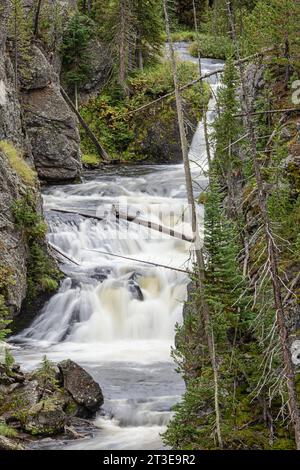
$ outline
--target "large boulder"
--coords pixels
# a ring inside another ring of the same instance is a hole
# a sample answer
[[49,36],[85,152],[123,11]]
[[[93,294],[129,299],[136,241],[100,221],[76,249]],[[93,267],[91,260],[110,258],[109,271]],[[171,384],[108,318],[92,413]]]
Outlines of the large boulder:
[[62,408],[59,399],[58,401],[53,398],[48,398],[41,401],[29,409],[26,419],[24,423],[24,430],[29,433],[33,435],[52,436],[63,432],[67,417]]
[[84,369],[74,362],[69,360],[58,363],[58,367],[60,371],[63,388],[71,395],[73,399],[80,407],[76,416],[85,417],[92,417],[100,408],[104,402],[102,391],[98,383],[96,383],[89,373],[84,370]]
[[76,118],[62,97],[58,84],[54,82],[49,83],[46,87],[40,89],[37,85],[42,83],[42,77],[38,76],[38,83],[33,81],[30,89],[23,93],[22,104],[23,102],[24,121],[29,139],[30,139],[35,165],[40,179],[52,182],[56,182],[74,180],[80,176],[81,168],[80,140]]

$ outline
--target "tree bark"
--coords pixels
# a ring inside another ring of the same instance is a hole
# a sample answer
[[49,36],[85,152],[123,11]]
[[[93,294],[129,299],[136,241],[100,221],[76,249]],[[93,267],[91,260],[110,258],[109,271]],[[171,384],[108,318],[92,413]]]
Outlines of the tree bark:
[[36,38],[38,36],[39,28],[39,22],[40,14],[42,3],[43,0],[38,0],[38,2],[35,16],[34,25],[34,37]]

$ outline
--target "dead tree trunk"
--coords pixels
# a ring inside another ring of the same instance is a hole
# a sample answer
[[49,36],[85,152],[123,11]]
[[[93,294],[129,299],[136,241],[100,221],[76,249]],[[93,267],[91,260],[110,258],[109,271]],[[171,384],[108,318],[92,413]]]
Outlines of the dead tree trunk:
[[39,29],[39,22],[40,14],[42,3],[43,0],[38,0],[38,2],[35,16],[34,23],[34,32],[33,32],[35,39],[38,35]]
[[120,22],[119,41],[118,47],[119,49],[119,82],[125,94],[129,93],[128,92],[126,84],[127,74],[128,49],[127,39],[128,31],[128,17],[129,13],[128,10],[129,6],[126,0],[120,0],[119,7]]
[[[195,0],[193,0],[193,7],[194,25],[196,36],[198,55],[198,61],[199,77],[203,76],[202,75],[201,52],[200,39],[198,27],[197,14]],[[206,108],[203,102],[202,111],[202,115],[205,141],[207,157],[209,167],[211,162],[211,157],[208,131],[207,120]],[[200,92],[204,97],[204,87],[203,82],[204,81],[200,80]]]
[[63,97],[72,110],[76,115],[80,123],[95,146],[99,154],[104,160],[108,161],[111,159],[110,158],[106,151],[93,133],[88,125],[82,117],[76,108],[76,107],[63,88],[61,86],[60,90]]
[[[240,63],[239,68],[241,81],[242,95],[241,99],[244,107],[246,116],[245,119],[248,132],[253,161],[254,169],[258,192],[258,199],[260,211],[262,216],[268,255],[269,268],[271,274],[277,325],[278,327],[284,365],[289,401],[289,409],[292,422],[294,426],[296,446],[300,451],[300,423],[299,408],[295,382],[294,369],[288,343],[288,331],[285,320],[285,313],[283,303],[281,288],[281,281],[279,276],[278,261],[278,250],[275,244],[268,212],[267,207],[267,196],[265,190],[260,166],[260,162],[257,153],[257,146],[255,130],[251,116],[251,107],[247,93],[246,84],[246,80],[243,66]],[[232,10],[231,1],[227,0],[227,8],[232,37],[234,42],[238,60],[240,55],[235,26]]]
[[163,0],[164,12],[167,36],[173,73],[175,95],[181,143],[186,183],[187,193],[193,232],[195,236],[195,250],[198,274],[197,285],[199,290],[201,314],[203,315],[210,359],[214,375],[215,395],[215,405],[216,427],[218,442],[220,448],[222,448],[222,441],[220,423],[220,418],[218,384],[218,371],[215,356],[215,348],[210,315],[207,303],[205,299],[204,278],[204,262],[202,249],[200,247],[200,239],[197,221],[196,209],[193,190],[192,179],[188,151],[188,147],[183,118],[182,103],[177,75],[177,68],[175,54],[171,35],[169,17],[167,5],[167,0]]

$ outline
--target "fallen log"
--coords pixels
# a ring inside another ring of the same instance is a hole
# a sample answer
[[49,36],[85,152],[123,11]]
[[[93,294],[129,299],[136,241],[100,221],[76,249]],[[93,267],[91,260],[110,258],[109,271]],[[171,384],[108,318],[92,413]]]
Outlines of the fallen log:
[[110,158],[106,151],[101,144],[86,122],[80,114],[71,100],[68,95],[62,87],[60,87],[60,90],[63,97],[72,110],[76,115],[80,123],[95,146],[99,154],[105,161],[109,161],[111,159]]
[[[185,235],[176,231],[171,228],[158,224],[151,221],[140,219],[134,216],[128,214],[124,214],[116,210],[115,209],[114,213],[117,219],[121,219],[137,225],[140,225],[158,232],[163,233],[170,236],[190,243],[194,243],[195,239]],[[105,219],[99,216],[77,211],[62,209],[50,209],[51,211],[78,215],[84,217],[90,218],[103,221]]]
[[87,251],[91,251],[96,252],[101,254],[119,258],[131,261],[149,265],[156,267],[162,267],[162,268],[180,272],[183,273],[192,275],[193,274],[191,271],[173,267],[167,265],[163,265],[158,263],[151,262],[124,256],[108,252],[103,251],[96,249],[91,249]]
[[[196,79],[186,84],[179,88],[180,93],[181,92],[193,86],[203,80],[211,76],[216,75],[223,72],[224,68],[223,67],[208,73],[202,75]],[[170,97],[175,96],[175,90],[174,90],[138,108],[127,113],[127,115],[131,115],[143,110],[156,104]],[[268,48],[259,53],[254,54],[234,62],[234,65],[238,65],[249,61],[262,56],[272,51],[275,48]]]
[[61,256],[74,264],[78,266],[80,266],[80,264],[78,262],[71,258],[61,251],[60,251],[58,247],[57,247],[52,243],[48,241],[48,245],[56,252]]

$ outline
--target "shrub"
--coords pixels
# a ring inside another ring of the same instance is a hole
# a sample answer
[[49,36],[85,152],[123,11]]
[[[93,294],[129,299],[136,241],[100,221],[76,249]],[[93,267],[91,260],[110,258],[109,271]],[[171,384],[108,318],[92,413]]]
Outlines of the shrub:
[[47,230],[47,226],[41,215],[36,212],[34,199],[29,191],[24,197],[14,202],[12,209],[16,224],[19,229],[23,231],[24,237],[26,238],[29,248],[29,258],[27,268],[27,282],[28,286],[27,295],[27,299],[30,301],[37,297],[39,291],[54,292],[57,288],[60,277],[60,273],[53,260],[49,257],[44,240]]
[[4,422],[0,422],[0,435],[9,438],[16,437],[18,433],[17,432],[16,430],[9,426],[5,423]]
[[[207,58],[224,59],[230,55],[231,49],[231,44],[230,40],[226,37],[222,37],[206,35],[200,35],[200,49],[201,57]],[[190,54],[194,57],[198,57],[198,42],[195,41],[190,45],[189,50]]]

